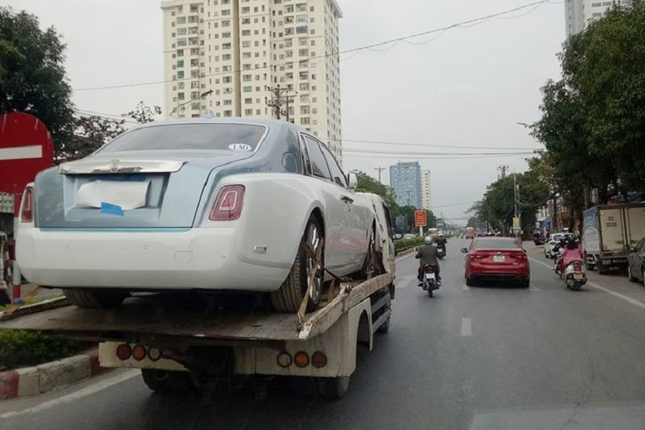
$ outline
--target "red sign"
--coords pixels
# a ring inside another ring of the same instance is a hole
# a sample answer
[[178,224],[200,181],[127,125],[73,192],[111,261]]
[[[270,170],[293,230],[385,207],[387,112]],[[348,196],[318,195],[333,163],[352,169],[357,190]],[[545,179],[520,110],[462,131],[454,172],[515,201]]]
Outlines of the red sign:
[[425,210],[419,210],[415,211],[415,226],[418,227],[424,227],[427,225],[426,212]]
[[53,166],[53,144],[50,133],[42,122],[37,118],[29,114],[17,112],[0,116],[0,191],[15,195],[15,213],[17,217],[21,197],[25,186],[34,180],[38,172]]

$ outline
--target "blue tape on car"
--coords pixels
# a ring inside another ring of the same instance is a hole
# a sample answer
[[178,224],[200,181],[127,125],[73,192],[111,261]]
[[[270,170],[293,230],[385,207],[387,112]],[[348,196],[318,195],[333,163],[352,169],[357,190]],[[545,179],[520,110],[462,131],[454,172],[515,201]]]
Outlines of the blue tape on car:
[[101,213],[110,215],[123,216],[124,216],[124,212],[121,206],[108,203],[102,201],[101,206]]

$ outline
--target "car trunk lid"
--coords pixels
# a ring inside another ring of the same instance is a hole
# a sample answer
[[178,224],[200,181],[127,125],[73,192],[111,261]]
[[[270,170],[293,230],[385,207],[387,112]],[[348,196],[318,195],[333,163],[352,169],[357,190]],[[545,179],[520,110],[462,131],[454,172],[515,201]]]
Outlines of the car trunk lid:
[[251,152],[187,150],[173,151],[172,158],[164,155],[164,151],[132,151],[94,156],[90,158],[62,164],[58,169],[50,169],[39,176],[36,186],[36,205],[38,225],[42,229],[79,228],[109,229],[120,228],[189,228],[193,225],[205,185],[213,169],[252,156]]

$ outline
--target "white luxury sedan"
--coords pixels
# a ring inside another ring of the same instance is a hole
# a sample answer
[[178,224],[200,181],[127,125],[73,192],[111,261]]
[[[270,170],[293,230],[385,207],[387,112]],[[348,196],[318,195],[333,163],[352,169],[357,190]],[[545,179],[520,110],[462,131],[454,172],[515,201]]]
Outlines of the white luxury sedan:
[[393,270],[394,253],[388,209],[378,196],[356,193],[356,175],[345,175],[331,152],[314,136],[287,122],[259,119],[203,118],[152,123],[126,132],[84,159],[65,163],[40,173],[23,197],[17,240],[17,260],[25,278],[44,287],[62,288],[71,302],[81,307],[116,307],[133,291],[238,290],[269,293],[275,311],[295,312],[307,294],[309,311],[318,308],[325,279],[368,272],[374,255],[385,255],[379,270]]

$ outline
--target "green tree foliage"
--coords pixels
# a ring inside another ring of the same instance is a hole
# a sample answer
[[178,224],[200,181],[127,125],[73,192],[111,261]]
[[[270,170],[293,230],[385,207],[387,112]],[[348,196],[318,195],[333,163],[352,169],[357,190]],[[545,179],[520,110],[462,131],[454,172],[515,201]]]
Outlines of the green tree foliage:
[[0,7],[0,114],[16,111],[27,112],[39,118],[49,129],[56,145],[66,140],[72,133],[74,121],[73,106],[70,99],[71,91],[63,65],[65,48],[57,31],[52,27],[45,30],[40,30],[38,18],[25,12],[16,13],[9,7]]
[[126,117],[134,119],[137,123],[142,124],[153,122],[155,120],[155,116],[160,115],[162,111],[160,106],[148,106],[142,101],[137,104],[134,110],[122,115]]
[[394,212],[397,212],[398,205],[396,204],[393,190],[389,187],[382,184],[366,173],[359,171],[354,171],[357,177],[357,191],[371,193],[379,195],[386,203],[392,212],[392,216],[396,216]]
[[583,209],[590,206],[589,192],[593,187],[598,189],[601,204],[618,191],[641,189],[645,186],[645,55],[645,4],[638,0],[630,7],[614,7],[602,18],[592,23],[584,32],[570,37],[564,45],[560,56],[563,78],[558,82],[549,81],[543,88],[542,118],[533,125],[533,135],[545,145],[546,150],[531,167],[545,175],[545,164],[549,165],[549,184],[553,192],[561,192],[571,210],[579,216]]

